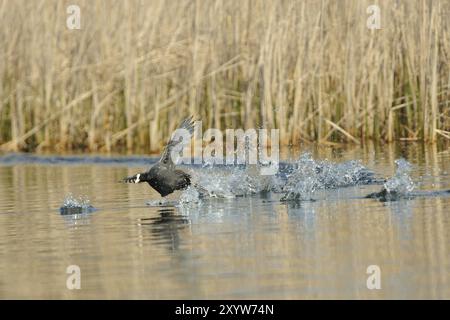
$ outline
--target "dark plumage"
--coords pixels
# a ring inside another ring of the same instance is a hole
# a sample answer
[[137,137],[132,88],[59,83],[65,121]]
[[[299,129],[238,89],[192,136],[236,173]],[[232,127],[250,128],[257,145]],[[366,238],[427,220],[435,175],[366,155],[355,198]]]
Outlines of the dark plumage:
[[[178,144],[183,142],[181,139],[177,140],[170,139],[164,150],[159,162],[153,166],[146,172],[137,174],[123,179],[124,182],[133,183],[139,183],[146,182],[164,197],[176,190],[184,189],[191,184],[190,175],[181,170],[176,169],[171,157],[171,150]],[[189,133],[191,138],[194,129],[194,123],[191,116],[183,121],[177,129],[186,129]]]

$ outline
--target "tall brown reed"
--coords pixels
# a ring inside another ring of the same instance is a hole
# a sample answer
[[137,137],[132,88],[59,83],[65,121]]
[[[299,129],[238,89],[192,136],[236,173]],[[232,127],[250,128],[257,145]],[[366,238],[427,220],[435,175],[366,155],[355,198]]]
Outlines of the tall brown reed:
[[369,30],[366,25],[368,7],[373,1],[295,0],[180,0],[116,1],[112,0],[76,1],[81,8],[81,30],[69,30],[66,26],[66,9],[73,1],[39,0],[0,0],[0,143],[3,150],[79,149],[102,150],[145,148],[155,151],[160,149],[166,138],[183,117],[190,114],[202,119],[205,127],[258,127],[279,128],[283,144],[305,141],[361,143],[366,139],[381,141],[450,139],[450,37],[450,1],[376,1],[381,9],[381,30]]

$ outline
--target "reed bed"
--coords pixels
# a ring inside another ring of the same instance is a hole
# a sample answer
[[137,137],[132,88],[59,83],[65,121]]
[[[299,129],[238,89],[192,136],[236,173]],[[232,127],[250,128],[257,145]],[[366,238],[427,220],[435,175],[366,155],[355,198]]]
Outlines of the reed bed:
[[[450,138],[450,1],[280,0],[129,0],[60,1],[46,0],[0,0],[0,149],[8,151],[73,150],[106,151],[142,148],[157,152],[181,119],[190,114],[203,121],[203,127],[230,128],[280,128],[281,144],[295,144],[302,141],[363,143],[367,141],[422,140],[432,143]],[[66,7],[75,3],[81,7],[81,30],[68,30]],[[381,9],[381,30],[369,30],[365,24],[369,15],[365,10],[375,2]]]

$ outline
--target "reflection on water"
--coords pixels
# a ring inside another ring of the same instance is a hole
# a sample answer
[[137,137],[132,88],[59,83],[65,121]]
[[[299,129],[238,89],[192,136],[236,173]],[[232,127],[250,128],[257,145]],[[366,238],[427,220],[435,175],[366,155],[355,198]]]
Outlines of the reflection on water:
[[[0,298],[62,298],[66,299],[117,298],[188,298],[289,298],[450,298],[450,220],[448,211],[450,196],[422,197],[385,203],[363,197],[369,193],[379,191],[380,185],[353,186],[319,191],[314,194],[315,201],[279,201],[282,195],[269,192],[258,195],[228,199],[204,199],[197,203],[185,203],[176,207],[171,205],[179,194],[159,206],[147,206],[146,202],[160,198],[148,185],[126,185],[115,182],[137,170],[126,168],[120,160],[88,160],[78,164],[71,158],[71,163],[48,164],[40,158],[32,158],[31,163],[22,160],[16,163],[9,156],[8,163],[0,161]],[[385,147],[367,146],[362,149],[313,149],[314,158],[338,161],[361,159],[362,164],[382,177],[392,177],[395,171],[394,160],[403,157],[414,165],[410,174],[420,191],[450,189],[450,152],[414,145],[407,148],[390,145]],[[68,194],[88,199],[97,211],[73,215],[61,215],[58,210]],[[66,267],[77,264],[81,270],[81,290],[67,290],[66,285]],[[368,290],[366,269],[370,265],[378,265],[381,270],[381,290]],[[297,159],[297,152],[283,154],[283,158],[289,161]]]
[[156,242],[166,244],[172,251],[178,250],[181,239],[179,233],[181,230],[189,226],[190,220],[179,214],[174,207],[164,207],[157,210],[158,214],[156,217],[144,218],[139,218],[139,225],[143,230],[140,232],[149,232],[153,235],[151,239]]

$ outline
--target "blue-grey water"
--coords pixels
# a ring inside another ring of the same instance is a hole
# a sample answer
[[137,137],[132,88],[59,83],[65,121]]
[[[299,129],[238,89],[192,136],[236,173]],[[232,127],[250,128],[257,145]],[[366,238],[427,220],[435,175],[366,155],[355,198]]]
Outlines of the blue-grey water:
[[[305,156],[304,150],[283,153],[284,166],[296,165],[275,180],[260,179],[248,172],[231,169],[186,167],[211,194],[199,199],[195,189],[176,193],[160,204],[160,196],[146,184],[123,184],[117,182],[122,178],[146,169],[154,159],[141,156],[65,156],[9,154],[0,155],[0,298],[103,299],[235,299],[397,298],[406,299],[427,298],[450,299],[450,195],[431,191],[450,189],[450,151],[413,144],[408,147],[398,145],[358,148],[311,148],[311,156]],[[395,159],[403,158],[412,166],[406,175],[414,184],[414,192],[426,191],[424,196],[408,197],[386,202],[363,198],[367,194],[382,190],[384,178],[391,179],[390,185],[408,190],[408,181],[396,175]],[[80,266],[81,289],[68,290],[66,283],[68,278],[67,268],[72,265]],[[372,265],[379,266],[381,289],[367,288],[367,268]],[[75,204],[96,209],[76,214],[62,214],[59,208]],[[363,173],[362,166],[373,172],[373,181],[358,180]],[[286,194],[295,195],[281,201]]]

